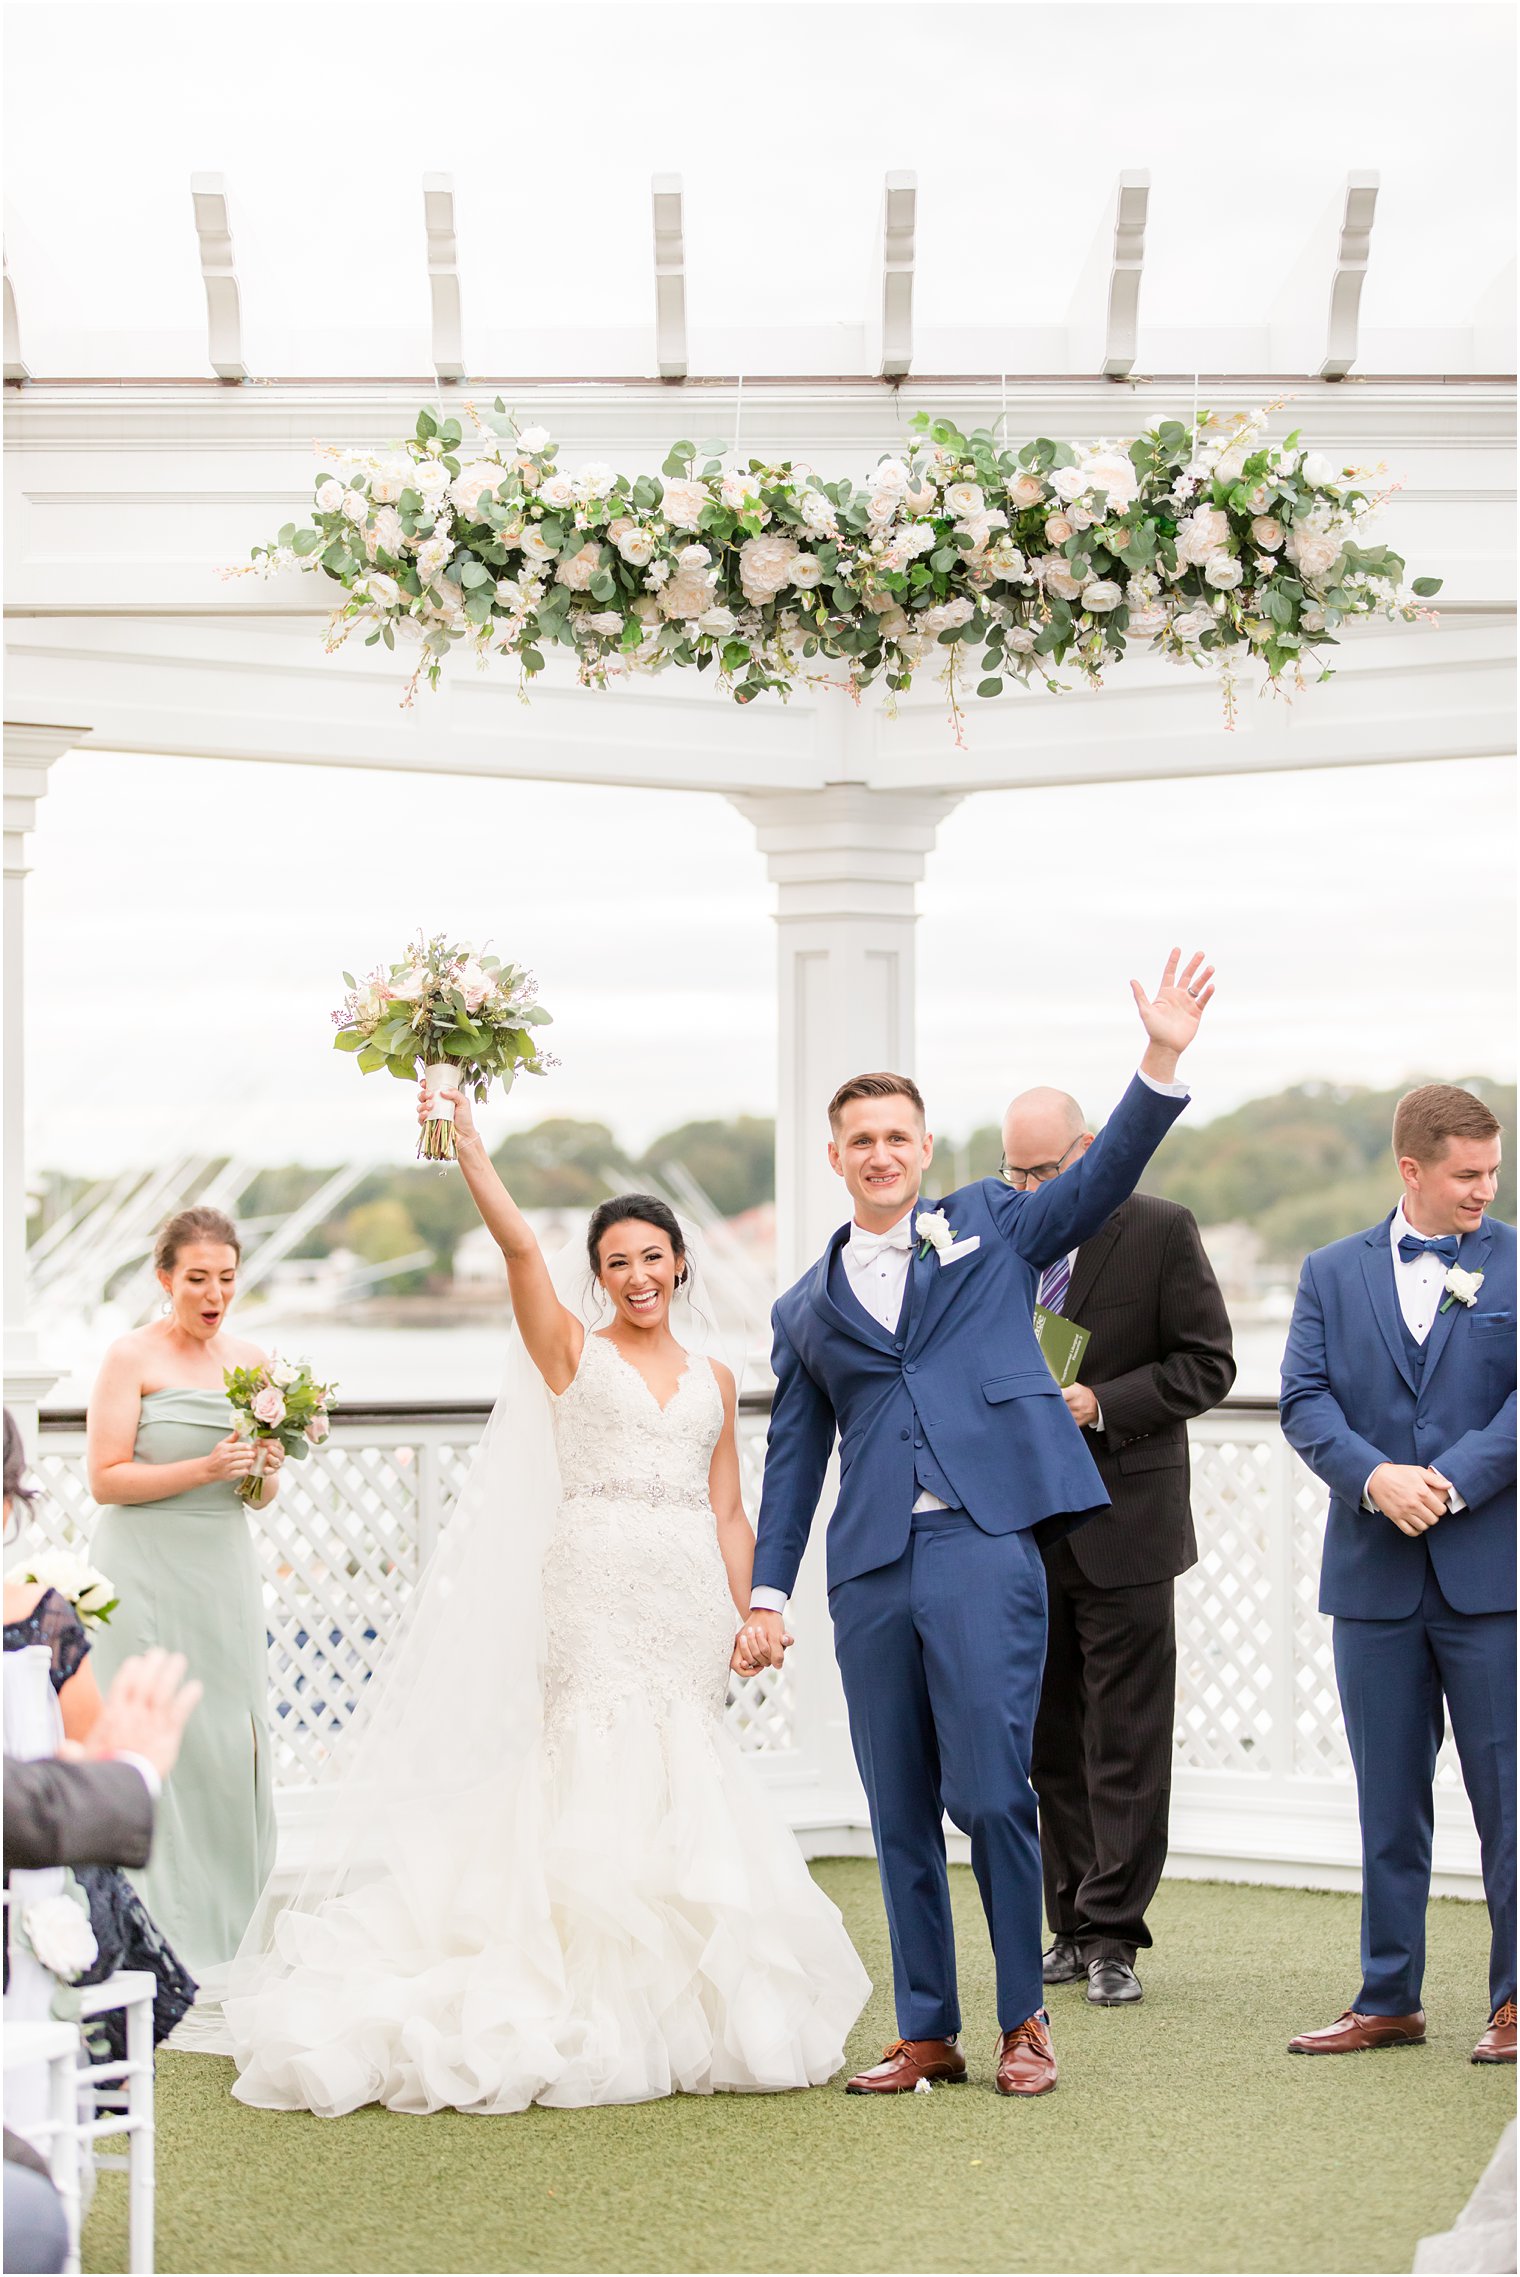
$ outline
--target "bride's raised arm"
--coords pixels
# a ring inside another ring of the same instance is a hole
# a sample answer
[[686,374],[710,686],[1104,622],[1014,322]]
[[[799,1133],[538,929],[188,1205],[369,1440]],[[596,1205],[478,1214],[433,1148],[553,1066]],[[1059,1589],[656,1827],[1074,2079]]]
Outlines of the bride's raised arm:
[[585,1326],[560,1302],[535,1235],[493,1165],[474,1122],[468,1093],[446,1087],[432,1094],[424,1083],[419,1096],[418,1121],[424,1120],[436,1097],[453,1103],[458,1165],[485,1225],[502,1252],[506,1263],[514,1319],[531,1359],[553,1393],[565,1392],[577,1372],[584,1344]]

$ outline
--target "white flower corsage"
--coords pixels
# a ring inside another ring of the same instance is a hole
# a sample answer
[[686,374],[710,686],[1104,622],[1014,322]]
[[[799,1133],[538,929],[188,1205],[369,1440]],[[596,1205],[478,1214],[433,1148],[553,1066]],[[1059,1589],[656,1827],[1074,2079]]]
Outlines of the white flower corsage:
[[21,1927],[37,1960],[64,1984],[73,1984],[98,1958],[98,1946],[90,1920],[87,1902],[77,1887],[41,1899],[24,1910]]
[[1449,1309],[1453,1302],[1459,1301],[1470,1310],[1475,1304],[1485,1276],[1480,1272],[1471,1272],[1453,1264],[1446,1274],[1443,1285],[1448,1293],[1440,1308],[1443,1313]]
[[932,1248],[940,1254],[953,1246],[957,1238],[943,1211],[919,1212],[915,1220],[915,1230],[920,1240],[919,1256],[924,1259]]
[[60,1549],[47,1552],[25,1567],[22,1579],[53,1590],[70,1602],[81,1621],[86,1627],[106,1625],[118,1602],[111,1580],[77,1553]]

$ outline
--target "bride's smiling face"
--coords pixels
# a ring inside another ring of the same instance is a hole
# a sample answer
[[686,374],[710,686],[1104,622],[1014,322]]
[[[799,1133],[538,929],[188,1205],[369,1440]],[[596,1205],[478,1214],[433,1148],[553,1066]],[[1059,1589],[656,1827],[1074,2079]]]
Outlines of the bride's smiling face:
[[684,1259],[677,1257],[666,1232],[640,1219],[615,1222],[602,1234],[599,1247],[600,1281],[622,1319],[637,1327],[648,1328],[665,1323],[678,1278],[684,1270]]

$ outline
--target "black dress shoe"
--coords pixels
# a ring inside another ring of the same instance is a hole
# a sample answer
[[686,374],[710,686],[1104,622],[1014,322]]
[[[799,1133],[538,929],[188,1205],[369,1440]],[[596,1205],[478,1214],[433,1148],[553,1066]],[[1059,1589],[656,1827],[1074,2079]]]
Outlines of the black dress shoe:
[[1058,1934],[1042,1958],[1042,1977],[1045,1984],[1058,1984],[1076,1981],[1085,1973],[1076,1941]]
[[1088,1984],[1086,1998],[1090,2004],[1106,2006],[1133,2004],[1143,2000],[1143,1989],[1131,1965],[1117,1958],[1094,1958],[1087,1965]]

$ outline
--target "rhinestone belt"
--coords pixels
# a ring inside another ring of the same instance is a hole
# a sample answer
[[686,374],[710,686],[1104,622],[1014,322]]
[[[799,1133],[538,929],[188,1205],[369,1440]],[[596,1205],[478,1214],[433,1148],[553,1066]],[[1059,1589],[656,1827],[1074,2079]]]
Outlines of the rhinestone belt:
[[705,1510],[711,1507],[706,1498],[695,1489],[674,1487],[661,1482],[637,1482],[629,1480],[603,1480],[593,1484],[573,1485],[563,1488],[562,1499],[566,1501],[587,1498],[679,1505]]

